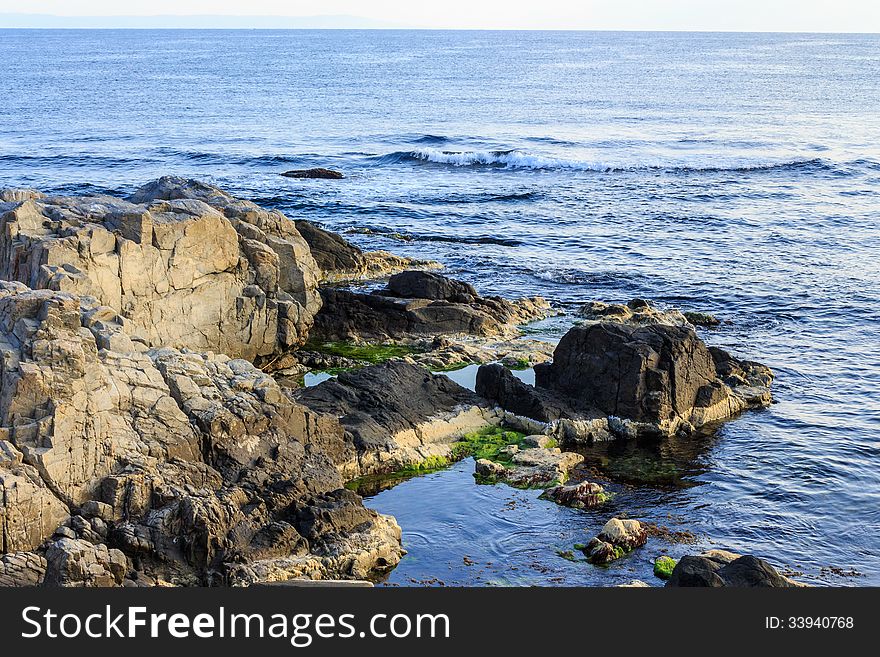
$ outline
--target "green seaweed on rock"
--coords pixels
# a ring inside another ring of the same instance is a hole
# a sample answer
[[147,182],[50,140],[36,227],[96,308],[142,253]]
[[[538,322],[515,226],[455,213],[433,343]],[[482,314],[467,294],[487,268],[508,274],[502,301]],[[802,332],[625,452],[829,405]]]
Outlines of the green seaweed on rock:
[[401,358],[418,352],[415,348],[397,344],[359,344],[351,342],[324,342],[320,343],[308,343],[305,348],[326,354],[350,359],[371,364],[379,364],[395,358]]
[[453,446],[453,453],[462,458],[466,456],[473,456],[476,460],[485,459],[506,465],[511,462],[510,456],[503,454],[502,450],[506,447],[514,445],[520,448],[524,447],[525,434],[498,426],[489,426],[482,429],[465,434],[462,439]]
[[673,571],[677,563],[675,559],[665,555],[657,558],[654,563],[653,570],[654,575],[660,579],[667,580],[671,577]]

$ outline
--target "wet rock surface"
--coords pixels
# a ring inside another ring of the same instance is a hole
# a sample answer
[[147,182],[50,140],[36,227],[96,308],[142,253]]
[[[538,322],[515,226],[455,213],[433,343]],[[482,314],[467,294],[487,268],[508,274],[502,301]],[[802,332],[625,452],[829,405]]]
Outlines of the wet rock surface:
[[542,494],[542,498],[551,500],[561,505],[581,509],[591,509],[603,505],[609,497],[604,488],[598,483],[587,481],[583,481],[575,484],[556,486],[547,490]]
[[306,169],[284,171],[280,175],[284,177],[303,179],[342,179],[345,177],[341,172],[321,167]]
[[592,539],[583,549],[589,561],[595,564],[606,564],[624,556],[633,550],[644,545],[647,541],[647,532],[638,520],[628,519],[612,518],[603,527],[597,536]]

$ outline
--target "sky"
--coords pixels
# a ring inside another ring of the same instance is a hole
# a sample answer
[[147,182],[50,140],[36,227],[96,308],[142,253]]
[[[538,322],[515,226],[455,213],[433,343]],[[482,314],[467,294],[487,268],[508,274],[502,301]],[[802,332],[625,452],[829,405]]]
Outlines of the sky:
[[[242,27],[266,27],[266,16],[299,17],[282,22],[283,26],[394,27],[458,29],[586,29],[845,32],[880,32],[880,0],[545,0],[521,2],[510,0],[445,0],[438,2],[411,0],[300,0],[127,0],[123,3],[118,0],[0,0],[0,26],[110,26],[107,20],[92,17],[124,16],[131,17],[163,16],[163,24],[186,26],[216,26],[209,17],[228,16],[265,17],[233,24]],[[138,25],[138,18],[114,19],[121,26]],[[64,18],[49,19],[37,16],[46,14]],[[316,14],[333,18],[315,19]]]

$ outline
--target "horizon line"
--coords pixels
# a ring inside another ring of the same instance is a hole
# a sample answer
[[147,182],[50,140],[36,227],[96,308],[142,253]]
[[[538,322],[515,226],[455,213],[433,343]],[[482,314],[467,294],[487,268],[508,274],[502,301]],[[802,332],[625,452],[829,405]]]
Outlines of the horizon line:
[[[618,32],[641,33],[708,33],[731,34],[820,34],[865,35],[880,34],[880,30],[862,31],[838,31],[803,29],[760,29],[687,28],[591,27],[514,27],[434,26],[399,24],[354,15],[334,14],[299,16],[248,14],[149,14],[67,15],[27,13],[0,13],[0,30],[130,30],[299,31],[452,31],[475,32]],[[224,23],[249,20],[257,23],[286,22],[294,24],[278,27],[263,25],[148,25],[142,26],[131,23],[157,21],[198,23],[199,21]],[[19,21],[18,25],[2,25],[3,19]],[[87,23],[102,21],[112,24],[106,25],[88,25]],[[81,24],[72,26],[62,25],[66,21]],[[112,25],[114,21],[127,24]],[[43,20],[48,24],[38,24]]]

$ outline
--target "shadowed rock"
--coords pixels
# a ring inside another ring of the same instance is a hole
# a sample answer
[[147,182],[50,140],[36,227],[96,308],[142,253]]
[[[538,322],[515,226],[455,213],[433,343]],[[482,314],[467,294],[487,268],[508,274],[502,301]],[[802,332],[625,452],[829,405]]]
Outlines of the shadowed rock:
[[[332,288],[322,288],[321,293],[325,308],[315,319],[314,337],[323,340],[356,340],[383,341],[443,335],[508,336],[518,335],[517,325],[546,316],[550,305],[539,297],[510,301],[497,297],[479,297],[471,286],[428,272],[408,272],[393,276],[388,288],[370,294]],[[428,297],[416,296],[423,294],[432,295]]]
[[326,282],[334,282],[382,277],[403,270],[418,267],[439,267],[438,263],[414,260],[409,258],[394,255],[384,251],[365,252],[337,234],[322,229],[308,221],[298,219],[295,223],[297,229],[309,246],[312,255],[321,271],[321,281]]
[[684,556],[678,562],[665,586],[674,587],[767,587],[789,588],[803,586],[781,575],[766,561],[750,555],[742,556],[719,550],[714,550],[699,556]]
[[486,402],[445,376],[433,374],[420,366],[398,360],[348,373],[342,373],[337,378],[294,392],[296,400],[315,412],[338,418],[345,430],[345,441],[336,443],[335,461],[342,464],[342,470],[348,477],[392,471],[416,465],[432,458],[446,458],[450,456],[453,443],[465,433],[498,422],[499,416]]
[[333,170],[320,167],[300,170],[292,170],[281,173],[281,176],[292,178],[307,179],[340,179],[344,178],[343,173]]
[[699,428],[728,418],[745,409],[765,406],[771,402],[769,388],[773,374],[765,366],[749,361],[740,361],[721,349],[707,347],[690,327],[655,323],[636,325],[617,322],[600,322],[573,327],[560,341],[554,352],[553,362],[535,365],[535,387],[518,382],[495,366],[482,366],[478,377],[478,393],[509,411],[545,423],[548,431],[565,439],[586,440],[603,438],[602,429],[624,436],[690,433]]

